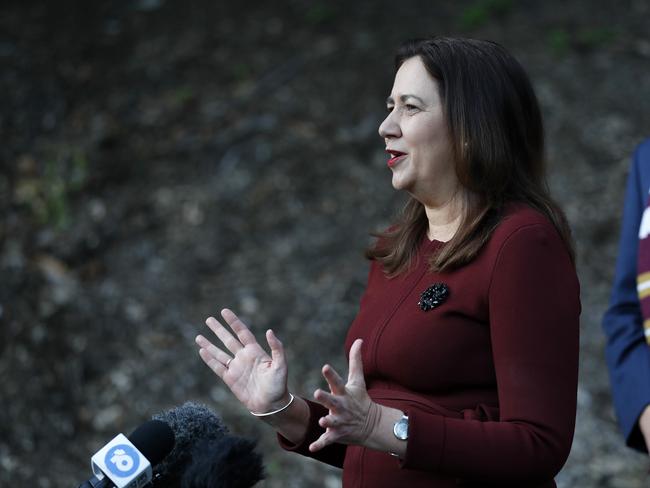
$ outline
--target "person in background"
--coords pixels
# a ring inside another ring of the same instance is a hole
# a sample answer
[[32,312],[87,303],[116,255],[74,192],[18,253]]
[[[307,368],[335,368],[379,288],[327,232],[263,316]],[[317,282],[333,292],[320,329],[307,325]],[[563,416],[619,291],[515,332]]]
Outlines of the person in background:
[[316,390],[312,398],[293,396],[287,385],[287,360],[282,343],[270,329],[265,333],[271,355],[262,348],[249,328],[228,308],[220,312],[229,328],[210,316],[206,323],[223,345],[217,346],[201,334],[196,339],[201,357],[249,411],[276,429],[281,447],[342,468],[343,487],[407,487],[507,486],[548,488],[569,454],[574,431],[577,387],[580,301],[570,233],[564,214],[549,195],[545,180],[543,125],[537,99],[524,69],[501,45],[487,41],[438,37],[408,41],[397,52],[394,86],[386,102],[388,114],[378,129],[386,150],[394,188],[410,195],[404,210],[392,226],[380,234],[366,255],[371,261],[367,287],[344,344],[350,367],[346,379],[327,364],[321,369],[328,388]]
[[650,344],[650,213],[648,209],[650,184],[650,139],[637,146],[633,157],[627,183],[618,256],[609,307],[603,318],[603,327],[607,337],[605,352],[609,370],[614,404],[619,423],[627,446],[647,453],[650,445]]

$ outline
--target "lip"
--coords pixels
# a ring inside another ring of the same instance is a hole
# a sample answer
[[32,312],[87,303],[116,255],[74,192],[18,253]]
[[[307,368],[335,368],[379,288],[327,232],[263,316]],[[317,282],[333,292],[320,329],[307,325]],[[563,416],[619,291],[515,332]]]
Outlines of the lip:
[[400,161],[407,156],[407,153],[406,153],[399,151],[390,149],[386,149],[386,152],[392,156],[388,161],[387,164],[390,168],[391,167],[395,165]]

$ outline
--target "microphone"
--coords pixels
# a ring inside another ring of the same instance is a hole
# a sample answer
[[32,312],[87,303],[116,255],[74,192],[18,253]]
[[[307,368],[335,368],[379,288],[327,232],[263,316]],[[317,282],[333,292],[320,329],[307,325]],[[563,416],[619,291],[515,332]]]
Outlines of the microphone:
[[140,488],[151,482],[153,475],[152,467],[161,462],[172,450],[175,444],[174,433],[168,424],[159,420],[149,420],[134,430],[128,438],[120,433],[91,457],[91,465],[94,476],[79,486],[79,488]]
[[153,418],[169,425],[174,434],[175,444],[173,449],[153,470],[152,488],[250,488],[264,477],[264,472],[261,455],[255,452],[256,442],[247,439],[231,435],[221,418],[204,405],[186,401],[183,405],[153,416]]

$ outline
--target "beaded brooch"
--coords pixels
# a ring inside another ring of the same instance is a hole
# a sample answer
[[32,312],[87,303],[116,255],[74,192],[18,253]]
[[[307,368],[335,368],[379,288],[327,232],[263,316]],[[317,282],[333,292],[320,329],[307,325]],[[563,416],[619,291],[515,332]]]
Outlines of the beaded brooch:
[[445,301],[449,294],[449,289],[445,283],[440,282],[432,285],[422,292],[418,306],[425,312],[437,307]]

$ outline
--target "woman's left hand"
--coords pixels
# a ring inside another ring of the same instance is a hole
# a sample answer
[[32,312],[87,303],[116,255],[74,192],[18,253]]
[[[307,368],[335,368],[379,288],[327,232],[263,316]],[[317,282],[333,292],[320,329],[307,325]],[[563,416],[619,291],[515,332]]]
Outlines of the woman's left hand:
[[368,439],[380,422],[381,412],[381,406],[371,400],[367,392],[363,372],[361,349],[363,341],[357,338],[351,347],[350,352],[348,379],[346,383],[330,365],[324,365],[322,372],[330,388],[329,393],[319,389],[314,393],[315,400],[329,410],[329,414],[319,420],[319,425],[327,430],[319,438],[309,446],[310,451],[315,452],[332,443],[354,444],[363,445]]

